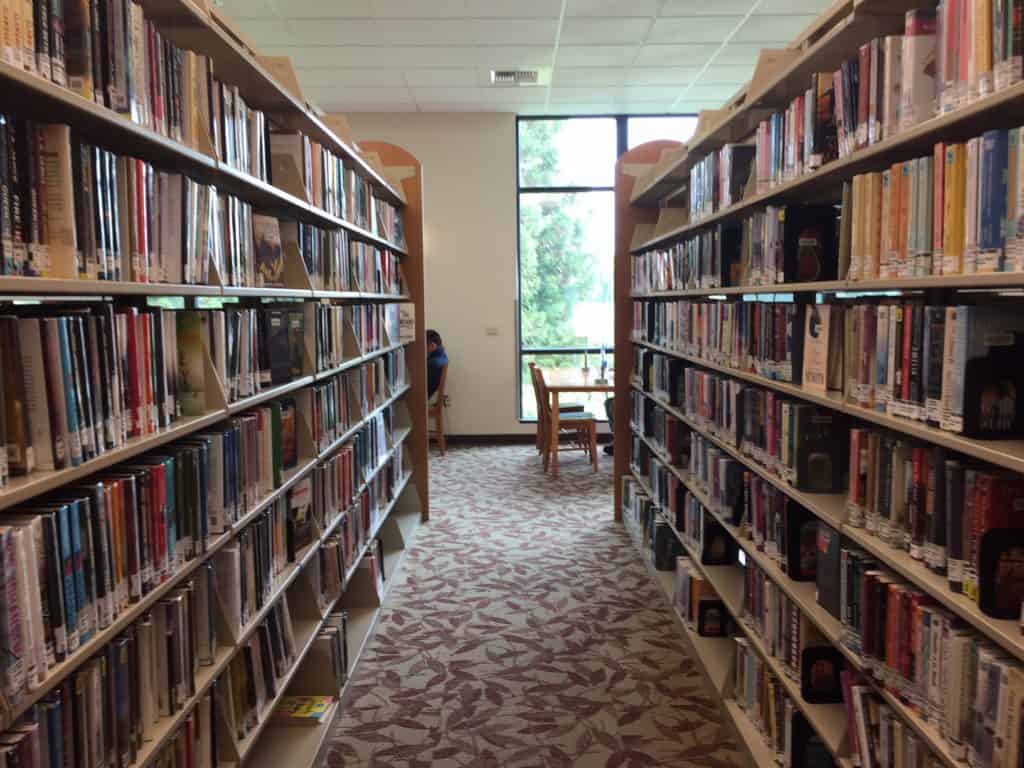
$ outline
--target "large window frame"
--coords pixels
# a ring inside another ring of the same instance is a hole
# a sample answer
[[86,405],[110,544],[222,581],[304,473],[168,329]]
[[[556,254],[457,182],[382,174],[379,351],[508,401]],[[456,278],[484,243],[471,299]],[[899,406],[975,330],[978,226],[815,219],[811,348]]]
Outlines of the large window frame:
[[[522,196],[533,194],[565,194],[603,192],[614,193],[615,186],[524,186],[522,182],[520,136],[520,124],[534,121],[562,121],[582,119],[614,119],[616,123],[616,146],[615,157],[619,158],[629,150],[629,121],[633,119],[656,118],[689,118],[696,119],[697,115],[683,114],[587,114],[589,115],[518,116],[516,124],[516,215],[517,219],[516,302],[516,348],[515,371],[517,383],[516,413],[520,423],[536,423],[536,417],[525,416],[523,412],[524,390],[522,371],[525,357],[548,354],[577,354],[600,355],[601,346],[587,346],[523,347],[522,279]],[[602,411],[594,414],[600,421],[607,421]],[[606,351],[615,351],[613,346]]]

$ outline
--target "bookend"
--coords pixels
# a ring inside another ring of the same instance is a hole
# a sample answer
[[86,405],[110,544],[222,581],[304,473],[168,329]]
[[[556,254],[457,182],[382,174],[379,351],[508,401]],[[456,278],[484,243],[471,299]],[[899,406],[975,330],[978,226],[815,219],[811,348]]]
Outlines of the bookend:
[[286,288],[304,290],[314,290],[315,286],[295,242],[285,241],[282,245],[284,268],[283,272],[284,284]]
[[343,343],[342,348],[343,358],[346,362],[363,356],[363,351],[355,333],[352,321],[352,311],[347,307],[343,319]]
[[312,204],[303,181],[302,174],[291,156],[271,155],[271,169],[274,186],[298,198],[308,204]]

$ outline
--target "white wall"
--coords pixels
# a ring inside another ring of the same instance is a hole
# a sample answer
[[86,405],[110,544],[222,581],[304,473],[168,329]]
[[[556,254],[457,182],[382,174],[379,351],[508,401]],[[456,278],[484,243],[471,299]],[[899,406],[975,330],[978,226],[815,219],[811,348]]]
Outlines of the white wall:
[[423,166],[424,195],[426,326],[440,331],[451,361],[447,387],[451,405],[447,413],[449,434],[473,435],[533,433],[534,427],[518,423],[516,335],[516,267],[517,249],[515,115],[506,113],[347,113],[356,140],[381,140],[402,146],[416,156]]

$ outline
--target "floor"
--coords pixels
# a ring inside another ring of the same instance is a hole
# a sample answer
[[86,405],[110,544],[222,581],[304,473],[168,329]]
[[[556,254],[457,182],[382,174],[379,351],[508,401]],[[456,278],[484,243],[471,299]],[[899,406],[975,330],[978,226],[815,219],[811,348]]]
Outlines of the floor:
[[387,609],[358,672],[343,716],[330,740],[328,768],[462,768],[518,768],[694,766],[717,768],[743,764],[732,736],[723,729],[714,696],[679,637],[664,599],[622,528],[612,520],[611,458],[602,456],[600,473],[592,473],[577,453],[566,458],[558,481],[544,475],[532,446],[457,448],[431,460],[431,522],[422,529],[392,589]]

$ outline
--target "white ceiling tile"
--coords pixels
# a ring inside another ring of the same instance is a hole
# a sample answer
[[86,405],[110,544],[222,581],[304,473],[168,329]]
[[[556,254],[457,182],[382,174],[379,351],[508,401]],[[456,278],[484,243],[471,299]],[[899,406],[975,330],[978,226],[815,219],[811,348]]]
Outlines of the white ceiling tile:
[[673,44],[713,42],[720,43],[733,31],[742,19],[742,16],[702,16],[686,18],[657,18],[649,38],[650,43],[669,43]]
[[334,86],[403,86],[407,85],[401,69],[362,68],[325,68],[298,68],[297,72],[300,82],[304,89]]
[[247,18],[252,19],[277,18],[277,13],[272,0],[225,0],[221,10],[233,21],[240,21]]
[[552,76],[552,84],[559,87],[570,86],[601,86],[618,85],[623,82],[624,74],[624,69],[620,67],[557,67]]
[[677,65],[701,67],[714,54],[719,45],[713,44],[657,45],[648,44],[641,48],[635,62],[635,66],[654,67]]
[[284,19],[297,18],[366,18],[371,16],[371,0],[269,0],[277,8],[279,17]]
[[726,83],[741,84],[749,80],[753,73],[753,66],[749,65],[737,65],[719,64],[717,58],[715,62],[701,75],[701,83]]
[[658,12],[658,0],[631,0],[628,5],[619,0],[568,0],[566,11],[567,16],[610,16],[617,17],[626,15],[635,17],[640,16],[655,16]]
[[466,0],[367,0],[370,9],[368,15],[385,18],[463,18],[466,14]]
[[642,41],[650,26],[650,18],[565,18],[559,43],[566,45],[592,45],[634,43]]
[[250,38],[261,47],[274,44],[290,45],[299,43],[301,40],[290,27],[289,23],[276,19],[248,19],[237,24],[239,28],[245,36]]
[[550,88],[550,103],[600,103],[612,100],[617,89],[612,87],[554,87]]
[[[517,113],[519,110],[509,106],[502,106],[498,108],[492,106],[488,107],[477,103],[469,102],[426,102],[418,104],[418,110],[422,112],[442,113],[455,112],[460,112],[471,113],[475,112],[504,113]],[[543,104],[534,108],[543,112]]]
[[551,19],[540,20],[530,19],[475,19],[467,21],[468,42],[477,44],[520,45],[543,43],[554,44],[558,24],[557,20]]
[[320,102],[350,102],[367,103],[408,102],[412,101],[410,89],[404,86],[398,87],[366,86],[322,86],[316,87],[304,88],[310,98]]
[[411,86],[432,87],[430,86],[446,87],[473,86],[478,84],[478,71],[470,67],[447,67],[443,68],[413,68],[404,71],[405,81]]
[[679,84],[687,84],[693,80],[700,70],[700,66],[695,65],[688,67],[633,67],[626,73],[625,83],[632,85]]
[[738,87],[731,84],[720,85],[712,84],[706,84],[699,82],[680,90],[677,96],[681,96],[681,100],[695,100],[700,101],[707,99],[719,104],[723,103],[736,93]]
[[831,5],[830,0],[763,0],[756,10],[756,14],[809,14],[818,15]]
[[631,63],[636,53],[638,46],[634,45],[610,46],[577,46],[560,44],[558,51],[557,66],[626,66]]
[[376,20],[320,20],[299,19],[289,23],[294,37],[303,45],[417,45],[427,41],[433,45],[457,45],[469,40],[469,27],[467,21],[454,19],[433,20],[380,19]]
[[515,0],[511,2],[507,0],[466,0],[466,16],[472,18],[559,18],[561,9],[561,0]]
[[336,103],[325,102],[320,105],[327,112],[342,112],[346,113],[365,112],[383,112],[408,113],[417,111],[417,105],[411,102],[405,103],[375,103],[373,102],[361,103],[356,102]]
[[660,15],[664,17],[686,17],[708,15],[745,15],[753,5],[753,0],[716,0],[712,3],[701,3],[694,0],[667,0]]
[[715,58],[713,64],[746,65],[752,66],[756,63],[763,46],[752,43],[748,43],[730,42]]
[[687,86],[626,86],[619,91],[625,99],[632,101],[653,101],[666,100],[671,101],[679,97]]
[[817,18],[813,15],[757,15],[750,18],[731,40],[737,42],[760,43],[787,43],[806,27]]
[[475,48],[476,54],[476,64],[490,68],[499,69],[539,66],[550,66],[552,58],[553,42],[549,45],[519,46],[488,46]]

